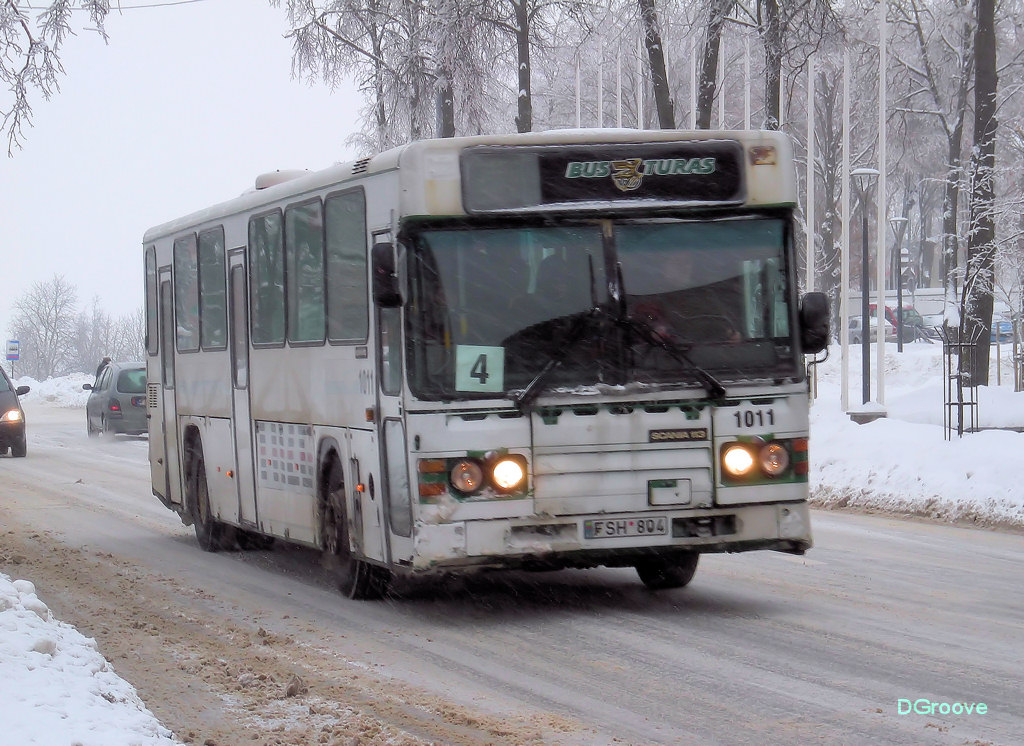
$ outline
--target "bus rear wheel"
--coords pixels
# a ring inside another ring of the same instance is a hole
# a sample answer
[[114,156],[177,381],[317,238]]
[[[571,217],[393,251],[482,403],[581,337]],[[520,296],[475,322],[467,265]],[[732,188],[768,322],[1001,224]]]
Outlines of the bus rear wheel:
[[228,542],[227,527],[212,516],[209,501],[209,495],[203,456],[199,454],[194,457],[191,477],[189,481],[190,503],[190,509],[197,540],[201,549],[208,552],[216,552],[227,547]]
[[684,554],[668,557],[659,557],[647,559],[637,563],[635,567],[639,577],[649,590],[660,590],[684,587],[689,584],[695,574],[698,565],[700,554],[695,552],[689,552]]
[[344,483],[340,464],[333,459],[322,480],[324,494],[322,500],[322,519],[321,530],[325,564],[333,575],[339,589],[346,597],[356,600],[373,600],[382,598],[386,594],[391,575],[387,570],[355,557],[352,553],[345,504]]

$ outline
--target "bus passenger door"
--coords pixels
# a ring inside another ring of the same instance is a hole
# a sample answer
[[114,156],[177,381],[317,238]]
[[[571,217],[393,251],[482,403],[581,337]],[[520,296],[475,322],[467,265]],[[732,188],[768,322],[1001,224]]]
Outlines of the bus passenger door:
[[243,525],[258,526],[255,496],[255,471],[251,415],[249,397],[249,343],[248,328],[247,283],[243,249],[236,249],[229,252],[228,261],[229,285],[229,316],[232,377],[232,415],[235,463],[235,473],[239,504],[239,520]]
[[170,266],[159,269],[159,360],[162,390],[156,415],[160,418],[160,428],[150,428],[151,439],[155,434],[159,441],[150,443],[151,463],[151,476],[154,486],[165,485],[167,502],[180,505],[183,501],[183,481],[180,464],[179,441],[175,394],[175,328],[172,280]]
[[[384,508],[388,555],[392,562],[411,560],[413,552],[412,527],[412,498],[408,468],[408,451],[402,406],[402,384],[403,380],[401,308],[382,308],[376,307],[378,385],[377,389],[378,405],[377,423],[380,447],[382,504]],[[375,240],[388,240],[379,236]]]

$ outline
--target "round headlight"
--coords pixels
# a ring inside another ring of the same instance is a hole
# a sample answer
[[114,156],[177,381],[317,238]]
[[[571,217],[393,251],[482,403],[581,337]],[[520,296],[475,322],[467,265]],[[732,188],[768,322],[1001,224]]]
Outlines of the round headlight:
[[457,490],[464,493],[475,493],[481,488],[483,480],[483,475],[481,467],[477,462],[470,460],[459,460],[452,468],[449,475],[452,486]]
[[760,466],[763,472],[770,476],[777,476],[784,472],[788,467],[790,462],[788,451],[779,443],[769,443],[760,450],[759,456]]
[[727,447],[724,451],[722,457],[722,464],[725,471],[730,475],[736,477],[746,476],[752,469],[754,465],[754,458],[747,448],[739,444],[734,444]]
[[492,475],[494,483],[500,490],[507,491],[512,491],[520,486],[525,477],[525,473],[522,465],[518,460],[506,458],[500,460],[495,463],[492,469]]

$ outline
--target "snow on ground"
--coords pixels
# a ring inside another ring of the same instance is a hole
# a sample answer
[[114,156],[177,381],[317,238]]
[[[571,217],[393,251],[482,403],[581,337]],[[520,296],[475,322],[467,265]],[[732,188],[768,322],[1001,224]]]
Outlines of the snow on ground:
[[[841,409],[841,351],[835,346],[817,374],[818,394],[812,407],[810,449],[812,498],[815,504],[920,515],[945,520],[1024,526],[1024,483],[1010,467],[1024,450],[1024,435],[1008,428],[1024,428],[1024,392],[1015,392],[1011,344],[1001,345],[997,386],[996,347],[991,350],[990,386],[977,388],[977,410],[980,432],[950,435],[944,426],[945,379],[941,344],[913,343],[899,353],[895,344],[887,344],[883,404],[878,404],[874,353],[871,362],[871,405],[862,406],[860,348],[849,348],[848,405],[851,410],[885,409],[887,417],[858,425]],[[956,410],[950,410],[954,426],[957,421]]]
[[93,384],[95,380],[93,374],[80,373],[51,379],[41,382],[29,377],[21,377],[16,380],[17,386],[26,385],[30,387],[30,392],[25,396],[20,398],[23,404],[28,403],[41,404],[65,408],[84,408],[90,392],[82,389],[83,384]]
[[44,602],[37,597],[32,583],[26,580],[13,580],[0,572],[0,743],[51,746],[147,746],[178,743],[171,732],[162,726],[139,698],[133,686],[118,676],[97,649],[94,639],[85,637],[74,628],[55,619]]
[[[964,520],[1024,527],[1024,483],[1011,468],[1024,449],[1024,433],[993,429],[947,438],[944,422],[944,384],[942,346],[915,342],[898,354],[895,343],[887,345],[884,403],[878,403],[874,356],[871,377],[872,403],[862,407],[860,348],[850,348],[847,382],[850,410],[886,410],[887,416],[867,424],[855,424],[841,406],[841,351],[835,347],[816,373],[817,394],[811,410],[811,491],[816,504],[930,516],[942,520]],[[143,705],[132,686],[118,677],[96,649],[94,642],[54,618],[28,581],[0,576],[0,715],[4,743],[98,746],[175,743],[172,736]],[[1010,344],[1001,348],[1001,385],[996,385],[995,347],[990,385],[978,390],[978,415],[981,428],[1024,428],[1024,392],[1014,392]],[[16,383],[32,387],[24,401],[58,407],[83,407],[88,396],[81,384],[92,383],[92,375],[78,374],[43,382],[21,377]]]

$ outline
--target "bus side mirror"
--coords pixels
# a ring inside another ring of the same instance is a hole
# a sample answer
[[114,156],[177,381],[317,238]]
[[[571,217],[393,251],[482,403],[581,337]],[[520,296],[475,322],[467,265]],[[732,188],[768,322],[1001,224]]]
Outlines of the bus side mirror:
[[372,291],[374,303],[380,307],[389,308],[402,306],[402,301],[395,264],[393,245],[389,243],[378,243],[373,245],[371,252],[372,280]]
[[816,354],[826,349],[829,339],[829,308],[827,296],[820,292],[808,292],[802,299],[799,313],[799,317],[802,351],[807,354]]

